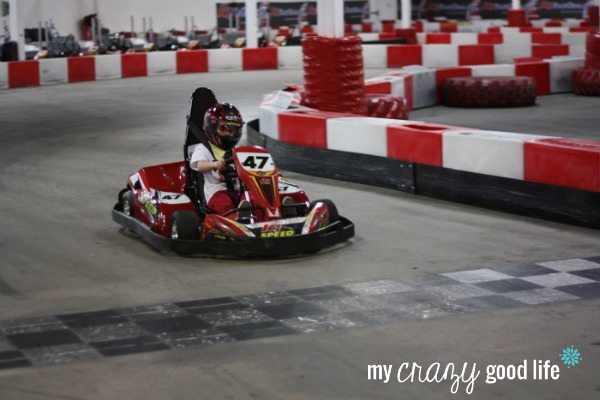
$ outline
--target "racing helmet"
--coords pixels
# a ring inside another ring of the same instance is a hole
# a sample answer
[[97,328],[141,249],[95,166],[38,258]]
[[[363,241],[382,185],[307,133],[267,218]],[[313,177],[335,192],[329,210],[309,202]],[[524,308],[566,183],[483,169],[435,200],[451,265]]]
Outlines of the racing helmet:
[[208,141],[226,151],[233,149],[241,139],[242,129],[244,123],[241,115],[237,108],[229,103],[216,103],[205,112],[203,126]]

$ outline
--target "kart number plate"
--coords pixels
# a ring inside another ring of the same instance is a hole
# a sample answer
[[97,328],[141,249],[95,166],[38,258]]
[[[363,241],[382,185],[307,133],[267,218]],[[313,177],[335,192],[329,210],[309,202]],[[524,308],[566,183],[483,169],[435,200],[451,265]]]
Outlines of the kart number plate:
[[244,169],[249,171],[254,172],[258,171],[265,172],[273,171],[275,168],[272,157],[269,153],[238,153],[237,156],[241,165]]

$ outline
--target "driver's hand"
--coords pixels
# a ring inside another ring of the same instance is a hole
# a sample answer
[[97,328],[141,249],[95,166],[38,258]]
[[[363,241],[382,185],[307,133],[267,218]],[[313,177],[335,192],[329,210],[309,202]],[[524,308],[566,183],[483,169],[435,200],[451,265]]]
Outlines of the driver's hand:
[[216,161],[216,170],[219,171],[220,171],[226,167],[226,164],[224,160],[220,160]]

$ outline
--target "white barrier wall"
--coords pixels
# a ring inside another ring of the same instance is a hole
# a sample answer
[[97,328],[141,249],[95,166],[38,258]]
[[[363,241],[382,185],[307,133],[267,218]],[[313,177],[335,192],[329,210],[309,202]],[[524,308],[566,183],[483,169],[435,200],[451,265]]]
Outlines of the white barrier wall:
[[431,44],[422,47],[423,66],[432,67],[453,67],[459,65],[458,56],[458,49],[457,45],[439,44]]
[[208,52],[209,67],[209,71],[225,71],[229,70],[236,71],[242,71],[242,49],[236,48],[230,49],[209,49]]
[[365,68],[387,68],[387,46],[377,45],[363,45],[363,62]]
[[258,115],[260,123],[260,132],[274,139],[279,139],[279,133],[278,112],[282,110],[266,105],[261,105],[259,108]]
[[0,89],[8,89],[8,63],[0,63]]
[[96,80],[111,79],[117,79],[122,77],[121,64],[121,56],[105,55],[95,56]]
[[55,84],[64,83],[68,82],[67,58],[54,58],[52,59],[43,59],[39,60],[40,78],[40,84],[43,85]]
[[332,118],[327,120],[327,147],[333,150],[346,151],[383,157],[387,157],[387,126],[394,124],[398,124],[399,120],[386,119],[363,117],[345,117],[341,118]]
[[522,180],[524,176],[524,141],[531,139],[539,139],[544,137],[542,136],[505,132],[489,131],[450,131],[444,132],[443,143],[443,166],[452,169]]
[[151,52],[147,53],[148,75],[172,74],[176,74],[176,52],[165,51],[163,52]]
[[550,93],[563,93],[572,91],[572,74],[575,69],[582,68],[584,64],[584,60],[582,58],[566,56],[567,57],[558,57],[551,59],[545,61],[549,63],[550,71]]
[[298,49],[294,47],[282,47],[277,47],[278,55],[278,65],[279,69],[302,69],[303,65],[302,55],[302,51],[298,51]]
[[437,104],[436,83],[436,73],[434,69],[420,66],[407,66],[400,71],[409,73],[412,75],[413,93],[413,109],[417,109]]
[[496,65],[485,65],[475,66],[471,67],[472,76],[516,76],[515,68],[515,64],[498,64]]

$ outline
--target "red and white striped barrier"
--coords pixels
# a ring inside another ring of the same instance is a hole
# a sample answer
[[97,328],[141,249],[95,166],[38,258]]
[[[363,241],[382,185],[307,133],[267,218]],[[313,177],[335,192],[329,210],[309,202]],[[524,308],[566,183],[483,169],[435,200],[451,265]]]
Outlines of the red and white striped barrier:
[[98,80],[127,78],[168,74],[198,73],[216,71],[236,71],[287,68],[302,68],[302,56],[300,47],[286,48],[238,49],[218,49],[191,51],[136,53],[117,55],[106,55],[48,59],[14,62],[0,62],[0,88],[12,88]]
[[[298,46],[251,49],[214,49],[189,51],[140,53],[32,61],[0,63],[0,88],[13,88],[95,80],[115,79],[166,74],[199,73],[205,72],[286,69],[302,69],[302,48]],[[516,58],[528,58],[533,57],[546,59],[569,56],[583,57],[585,53],[585,33],[559,33],[529,32],[523,33],[513,29],[500,32],[474,34],[468,33],[443,33],[451,39],[449,44],[440,43],[408,45],[363,45],[363,60],[365,68],[399,68],[415,65],[433,68],[488,65],[510,63]]]
[[343,115],[308,109],[278,110],[269,106],[261,106],[260,121],[261,132],[269,134],[272,138],[296,145],[349,152],[397,159],[456,170],[589,191],[600,192],[600,142],[594,141],[495,131],[488,131],[413,121],[395,120]]
[[[419,66],[408,66],[381,77],[377,77],[366,80],[365,84],[367,93],[391,94],[406,97],[410,109],[416,109],[435,105],[441,103],[440,91],[445,79],[452,77],[469,76],[527,76],[532,77],[536,80],[537,94],[542,95],[567,92],[571,92],[571,79],[572,71],[583,66],[584,62],[583,58],[566,56],[544,60],[529,58],[513,64],[479,65],[471,66],[433,69]],[[411,89],[407,90],[409,84]]]

